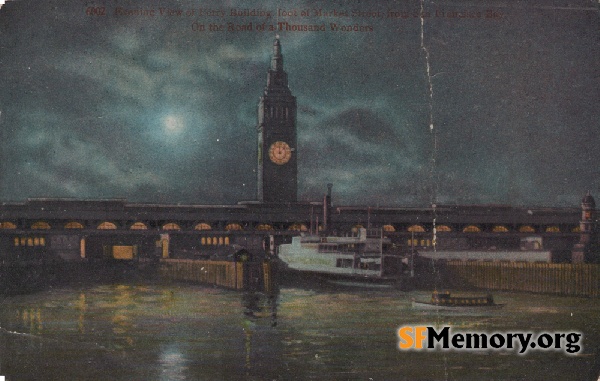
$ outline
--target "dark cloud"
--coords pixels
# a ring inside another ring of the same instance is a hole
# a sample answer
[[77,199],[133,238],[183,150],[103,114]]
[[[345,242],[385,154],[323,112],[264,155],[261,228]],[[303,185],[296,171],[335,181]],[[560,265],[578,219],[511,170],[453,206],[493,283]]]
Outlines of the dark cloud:
[[[367,33],[336,33],[280,32],[291,88],[298,101],[299,196],[304,200],[320,198],[332,181],[337,204],[424,205],[433,202],[576,205],[584,190],[598,191],[600,70],[599,20],[597,10],[582,0],[565,5],[558,2],[423,2],[423,7],[433,15],[424,20],[422,37],[420,19],[353,19],[346,24],[372,24],[374,31]],[[1,136],[0,199],[21,200],[27,197],[120,197],[143,202],[231,203],[255,198],[256,107],[266,80],[273,33],[202,33],[192,31],[189,19],[172,17],[128,17],[112,15],[115,5],[127,8],[229,8],[277,10],[280,1],[142,1],[96,2],[109,10],[107,17],[89,17],[84,12],[88,2],[15,0],[0,8],[0,110]],[[374,3],[294,1],[293,8],[396,10],[412,14],[420,9],[421,2],[391,1]],[[476,20],[448,16],[453,10],[482,13]],[[491,8],[503,14],[502,19],[485,19],[485,12]],[[276,22],[282,19],[240,18],[244,22]],[[429,55],[430,79],[427,75],[422,38]],[[429,78],[433,87],[433,98],[428,97]],[[446,17],[435,17],[435,11],[446,11]],[[430,106],[435,130],[430,131]]]

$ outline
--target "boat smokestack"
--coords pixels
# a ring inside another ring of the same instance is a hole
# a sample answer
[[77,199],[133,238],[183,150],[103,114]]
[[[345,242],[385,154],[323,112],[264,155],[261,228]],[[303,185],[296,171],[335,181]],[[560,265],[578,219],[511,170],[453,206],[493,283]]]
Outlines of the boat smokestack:
[[324,196],[323,203],[323,229],[326,234],[328,233],[331,226],[331,220],[332,198],[332,191],[333,183],[328,183],[327,186],[328,190],[326,195]]

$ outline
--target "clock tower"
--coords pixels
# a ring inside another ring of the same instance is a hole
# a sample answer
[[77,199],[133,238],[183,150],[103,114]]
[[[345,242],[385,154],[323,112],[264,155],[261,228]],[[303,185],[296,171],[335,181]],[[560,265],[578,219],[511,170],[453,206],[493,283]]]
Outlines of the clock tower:
[[283,59],[281,45],[278,37],[273,43],[273,54],[265,88],[258,106],[258,122],[257,126],[258,138],[258,172],[257,195],[258,201],[268,203],[293,203],[297,201],[297,156],[296,115],[297,111],[296,98],[292,95],[288,85],[287,73],[283,69]]

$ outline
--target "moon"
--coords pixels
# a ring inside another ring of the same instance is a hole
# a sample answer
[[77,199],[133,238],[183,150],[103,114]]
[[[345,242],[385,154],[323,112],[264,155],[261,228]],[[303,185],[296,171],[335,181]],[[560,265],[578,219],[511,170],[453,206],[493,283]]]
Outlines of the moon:
[[163,126],[166,132],[173,135],[177,135],[182,132],[185,128],[185,124],[182,118],[178,116],[174,115],[168,115],[163,118]]

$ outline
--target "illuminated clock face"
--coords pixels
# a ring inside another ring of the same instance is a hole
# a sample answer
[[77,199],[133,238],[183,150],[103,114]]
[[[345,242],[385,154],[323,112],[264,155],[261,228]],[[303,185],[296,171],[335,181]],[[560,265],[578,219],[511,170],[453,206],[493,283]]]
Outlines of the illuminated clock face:
[[270,146],[269,151],[269,157],[272,162],[279,165],[283,165],[289,161],[291,157],[291,150],[290,146],[286,143],[281,141],[276,141]]

